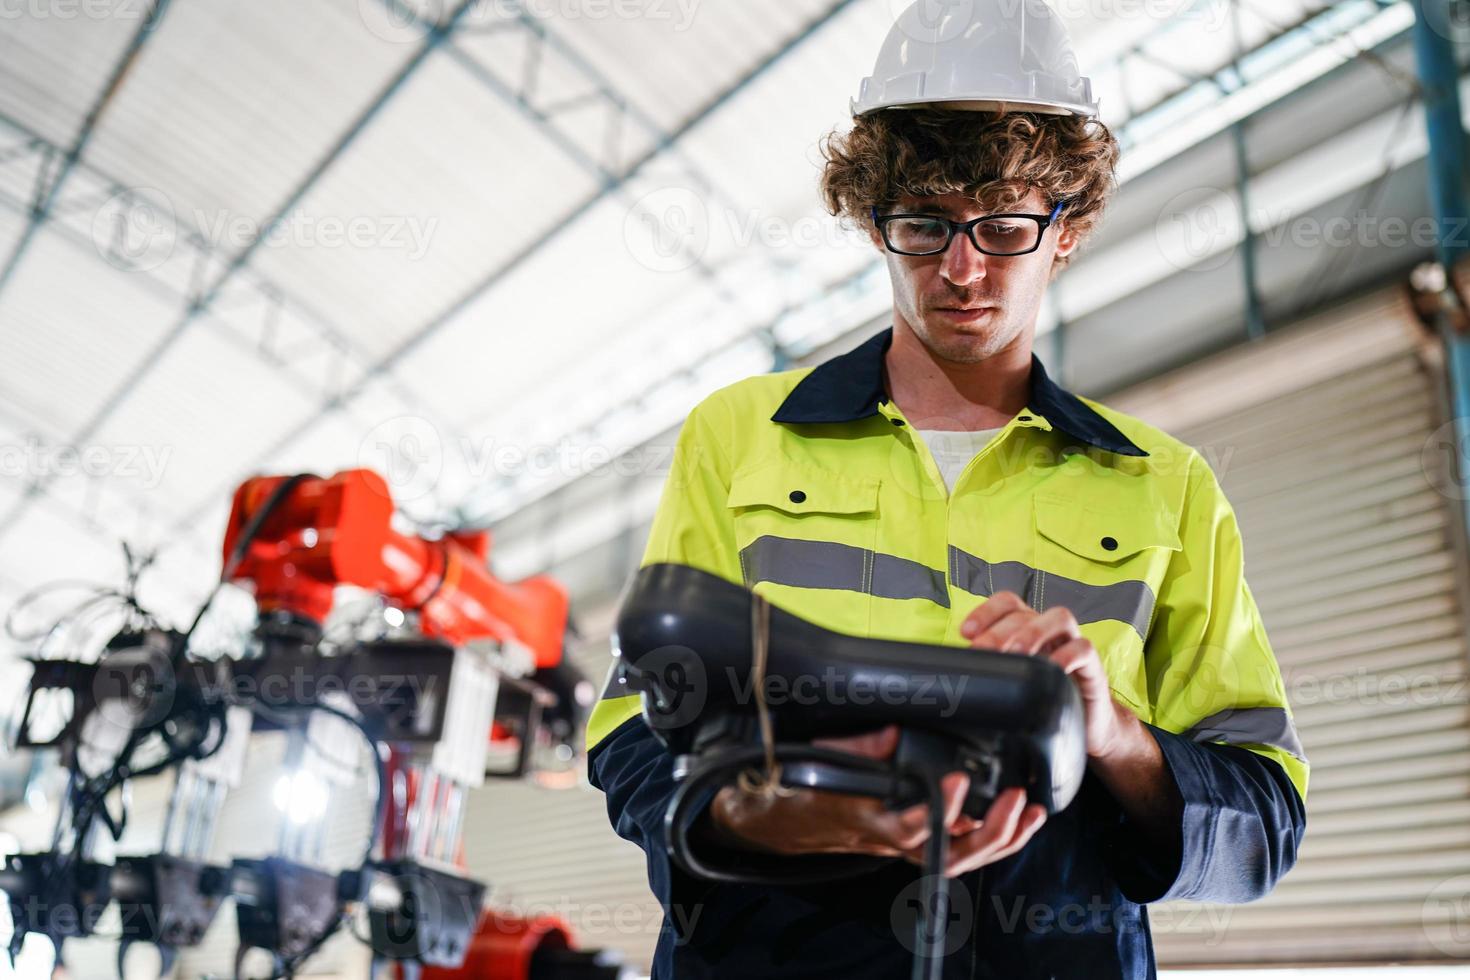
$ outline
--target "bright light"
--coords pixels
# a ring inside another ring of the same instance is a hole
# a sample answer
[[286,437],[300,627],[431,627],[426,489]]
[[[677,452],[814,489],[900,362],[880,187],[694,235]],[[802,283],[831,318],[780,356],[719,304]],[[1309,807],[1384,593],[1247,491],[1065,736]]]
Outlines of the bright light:
[[274,804],[293,824],[304,825],[320,819],[325,813],[328,801],[328,786],[316,775],[301,768],[292,773],[283,774],[275,784],[272,796]]
[[396,628],[402,626],[405,619],[403,611],[396,607],[390,606],[384,609],[383,616],[386,622],[391,626]]

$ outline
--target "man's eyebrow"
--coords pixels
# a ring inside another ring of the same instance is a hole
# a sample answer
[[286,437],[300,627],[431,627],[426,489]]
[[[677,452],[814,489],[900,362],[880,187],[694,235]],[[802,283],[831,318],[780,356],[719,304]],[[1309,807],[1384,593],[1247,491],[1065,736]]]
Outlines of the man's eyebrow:
[[945,205],[930,203],[919,203],[904,209],[905,210],[914,213],[933,213],[942,214],[948,217],[954,217],[953,209]]

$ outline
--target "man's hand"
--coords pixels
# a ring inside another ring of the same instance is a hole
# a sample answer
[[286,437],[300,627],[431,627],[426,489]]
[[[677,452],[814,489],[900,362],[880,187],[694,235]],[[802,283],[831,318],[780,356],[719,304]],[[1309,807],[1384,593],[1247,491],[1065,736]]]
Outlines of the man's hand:
[[1062,668],[1078,685],[1085,707],[1087,752],[1091,759],[1102,759],[1118,752],[1129,739],[1131,727],[1137,727],[1137,720],[1129,709],[1113,699],[1105,669],[1093,644],[1082,636],[1075,618],[1068,609],[1057,607],[1038,614],[1013,592],[1004,591],[996,594],[973,611],[961,626],[961,634],[968,638],[972,647],[1031,655],[1042,655]]
[[1013,592],[1000,592],[973,611],[960,628],[973,647],[1044,656],[1058,664],[1078,685],[1085,707],[1089,767],[1122,807],[1127,816],[1156,839],[1178,842],[1184,805],[1178,787],[1166,767],[1161,748],[1131,709],[1113,699],[1105,669],[1093,644],[1081,636],[1073,614],[1060,606],[1038,614]]
[[[1046,811],[1040,804],[1027,806],[1025,791],[1017,786],[1002,791],[990,805],[982,821],[973,822],[976,829],[952,833],[946,866],[941,872],[948,877],[955,877],[1010,856],[1023,848],[1046,821]],[[924,849],[922,845],[907,852],[904,857],[922,866],[924,862]]]
[[[726,844],[782,854],[854,853],[903,858],[922,866],[929,833],[929,813],[925,803],[895,813],[873,798],[806,790],[768,800],[730,785],[721,789],[710,806],[710,821],[716,837]],[[953,877],[1008,856],[1022,849],[1045,820],[1045,810],[1037,804],[1026,808],[1024,790],[1008,789],[994,801],[981,822],[960,812],[970,783],[965,772],[947,773],[942,782],[946,830],[951,836],[948,864],[942,873]],[[891,725],[875,733],[850,738],[813,740],[816,745],[872,759],[890,759],[897,745],[898,729]]]
[[[852,853],[905,858],[922,862],[923,845],[929,838],[928,806],[922,803],[901,811],[891,811],[878,799],[813,790],[798,790],[789,795],[767,799],[727,785],[719,791],[710,805],[710,824],[716,838],[727,845],[781,854]],[[872,759],[889,759],[897,748],[898,730],[892,725],[871,734],[846,738],[814,740],[814,745]],[[970,781],[964,772],[948,773],[942,781],[946,826],[951,834],[970,835],[980,823],[960,812]]]

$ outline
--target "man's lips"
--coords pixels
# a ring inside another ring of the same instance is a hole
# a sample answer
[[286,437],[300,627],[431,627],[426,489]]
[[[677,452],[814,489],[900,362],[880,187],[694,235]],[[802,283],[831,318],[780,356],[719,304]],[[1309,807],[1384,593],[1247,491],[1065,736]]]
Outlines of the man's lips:
[[982,318],[996,308],[992,306],[981,306],[977,307],[961,307],[937,308],[936,312],[950,319],[959,320],[973,320]]

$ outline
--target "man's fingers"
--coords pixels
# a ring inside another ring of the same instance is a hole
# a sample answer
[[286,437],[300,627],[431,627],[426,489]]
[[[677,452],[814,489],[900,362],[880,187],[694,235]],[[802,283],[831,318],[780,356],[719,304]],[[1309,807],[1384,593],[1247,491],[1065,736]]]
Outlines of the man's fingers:
[[966,814],[962,813],[957,819],[952,822],[949,829],[952,836],[961,836],[969,833],[981,826],[981,821]]
[[1006,637],[999,647],[1002,651],[1015,651],[1027,653],[1034,653],[1057,647],[1072,639],[1080,637],[1080,629],[1073,614],[1065,607],[1056,607],[1038,615]]
[[1035,617],[1035,613],[1027,607],[1007,613],[993,622],[989,626],[970,637],[971,648],[997,649],[1010,637],[1022,629]]
[[963,636],[970,637],[978,636],[1003,616],[1016,611],[1029,608],[1019,595],[1008,590],[996,593],[970,613],[960,629]]
[[819,738],[813,740],[812,745],[871,759],[886,759],[892,756],[896,748],[899,737],[897,725],[891,724],[881,729],[860,735],[837,738]]
[[917,804],[896,814],[888,814],[882,832],[884,838],[902,851],[922,848],[929,837],[929,809],[927,804]]
[[[1026,808],[1009,841],[1003,844],[987,857],[987,863],[993,863],[1019,852],[1030,840],[1045,822],[1046,816],[1045,809],[1036,803]],[[951,872],[955,875],[965,873],[972,868],[957,868]]]
[[951,876],[969,871],[995,860],[997,852],[1013,840],[1025,805],[1025,791],[1014,787],[1004,791],[992,802],[979,829],[951,841],[949,865],[944,871]]
[[962,810],[969,787],[969,778],[968,774],[961,772],[946,774],[941,783],[945,801],[945,817],[944,824],[947,829],[951,828],[962,815]]
[[[1051,659],[1069,675],[1086,672],[1089,665],[1094,663],[1101,668],[1101,659],[1096,649],[1089,640],[1078,637],[1065,642],[1051,655]],[[1105,670],[1096,672],[1096,680],[1104,681],[1102,694],[1107,694]]]
[[[887,831],[889,838],[902,849],[919,848],[930,838],[930,811],[927,803],[919,803],[891,815]],[[969,787],[969,777],[967,773],[955,772],[946,775],[941,781],[945,827],[953,834],[952,826],[963,817],[962,810]]]
[[[1025,805],[1024,791],[1014,787],[1005,791],[992,803],[983,822],[962,815],[955,824],[960,827],[967,821],[974,829],[954,835],[951,840],[947,865],[943,872],[946,876],[955,877],[1010,856],[1022,850],[1044,824],[1047,814],[1040,804]],[[911,862],[923,866],[925,859],[925,848],[920,844],[903,850],[901,856]]]

